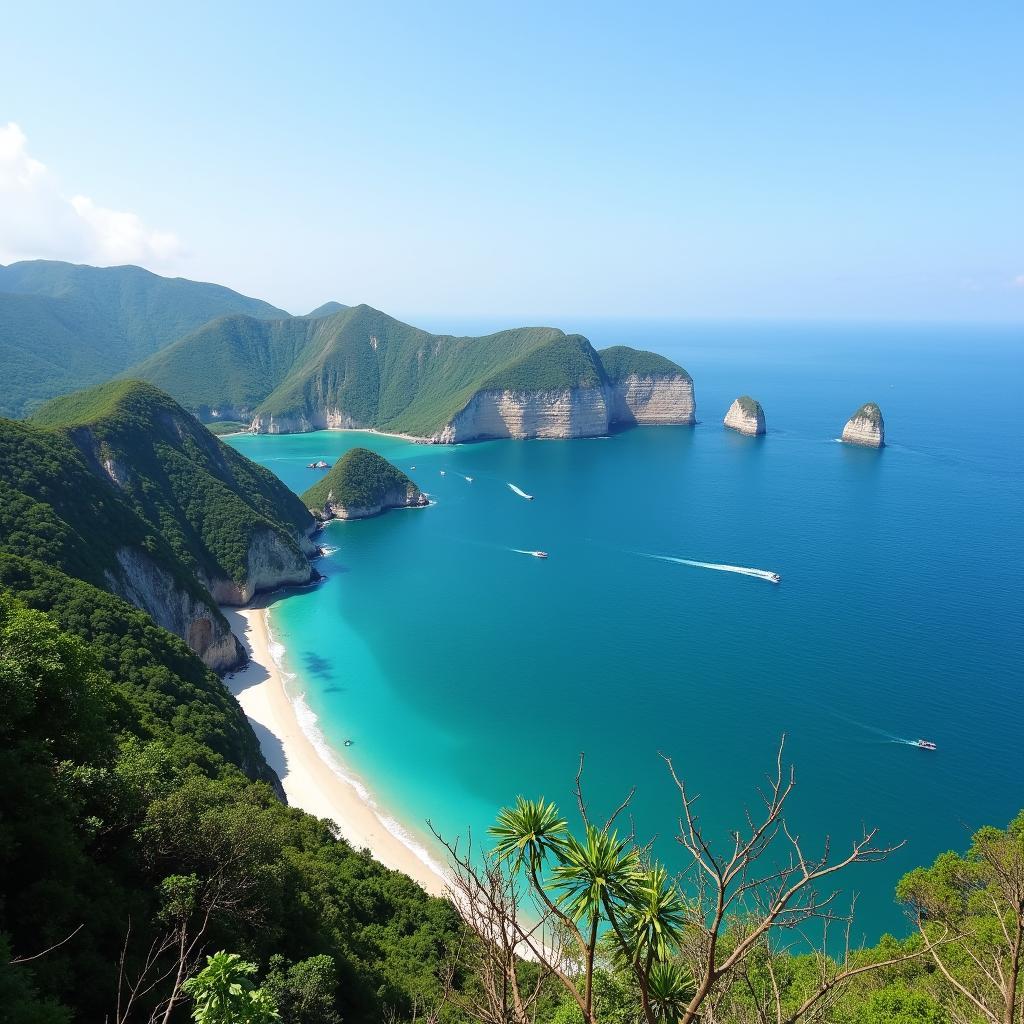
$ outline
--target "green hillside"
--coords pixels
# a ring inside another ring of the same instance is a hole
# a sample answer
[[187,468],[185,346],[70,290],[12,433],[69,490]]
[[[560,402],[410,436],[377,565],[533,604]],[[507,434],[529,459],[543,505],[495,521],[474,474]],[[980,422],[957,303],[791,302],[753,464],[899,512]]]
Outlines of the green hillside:
[[230,313],[279,318],[287,314],[264,302],[247,297],[219,285],[161,277],[134,266],[102,268],[39,260],[0,267],[0,375],[6,384],[0,396],[0,415],[22,416],[45,399],[87,385],[104,381],[210,320]]
[[357,447],[349,450],[320,480],[302,494],[301,500],[310,509],[322,511],[330,496],[335,504],[346,507],[364,508],[379,506],[389,492],[401,491],[413,498],[421,493],[413,481],[403,472],[379,455],[364,448]]
[[[445,958],[464,940],[453,906],[427,896],[416,884],[336,839],[331,824],[282,804],[251,728],[236,701],[182,643],[124,602],[35,560],[0,554],[0,677],[4,682],[4,713],[0,718],[0,823],[0,1017],[15,1024],[59,1024],[122,1019],[128,987],[118,988],[119,975],[132,985],[150,966],[126,1022],[160,1020],[156,1010],[173,989],[179,934],[199,943],[194,965],[207,953],[226,946],[269,966],[277,1002],[293,1024],[332,1024],[414,1019],[417,1007],[441,1002]],[[170,1018],[176,1022],[190,1019],[183,1005]]]
[[222,443],[164,393],[149,384],[133,381],[118,381],[56,399],[42,406],[22,432],[74,443],[104,494],[114,496],[160,533],[180,566],[207,579],[227,578],[241,584],[246,579],[248,546],[256,530],[271,531],[301,559],[299,540],[311,526],[310,516],[299,499],[272,474]]
[[336,301],[328,301],[305,315],[309,318],[323,318],[345,310],[351,307]]
[[620,346],[598,354],[587,339],[551,328],[519,328],[484,337],[459,337],[430,334],[362,304],[321,319],[295,318],[285,321],[260,321],[245,317],[226,318],[207,325],[128,372],[152,382],[204,417],[212,410],[241,420],[249,416],[304,418],[314,423],[325,409],[342,410],[354,424],[426,437],[444,426],[483,388],[524,391],[591,386],[618,381],[631,373],[674,376],[686,372],[666,358]]
[[689,378],[689,374],[680,366],[671,360],[658,354],[620,345],[600,350],[598,354],[602,365],[609,381],[619,383],[631,375],[636,375],[641,377],[665,375],[680,375]]
[[210,416],[211,410],[248,411],[255,409],[277,383],[284,378],[309,343],[323,321],[306,318],[261,320],[246,316],[229,316],[214,320],[166,347],[124,374],[135,379],[145,380],[172,394],[177,401],[204,419]]

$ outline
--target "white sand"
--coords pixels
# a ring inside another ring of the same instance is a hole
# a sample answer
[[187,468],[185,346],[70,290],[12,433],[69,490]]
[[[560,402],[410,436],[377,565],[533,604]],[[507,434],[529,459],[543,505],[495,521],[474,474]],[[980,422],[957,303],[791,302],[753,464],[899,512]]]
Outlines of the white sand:
[[266,607],[256,606],[242,609],[222,608],[235,634],[245,643],[250,659],[248,666],[224,682],[238,700],[254,728],[267,762],[280,778],[290,805],[335,822],[342,836],[356,849],[367,848],[380,863],[409,875],[431,894],[444,896],[447,886],[439,869],[428,864],[417,852],[388,830],[367,798],[324,759],[301,727],[294,706],[286,692],[282,674],[271,656]]

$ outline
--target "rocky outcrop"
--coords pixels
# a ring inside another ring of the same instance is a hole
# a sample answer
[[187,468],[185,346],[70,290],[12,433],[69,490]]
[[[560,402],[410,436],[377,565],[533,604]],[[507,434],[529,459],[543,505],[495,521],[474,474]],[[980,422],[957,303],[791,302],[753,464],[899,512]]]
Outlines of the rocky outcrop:
[[670,424],[693,425],[695,421],[695,406],[693,382],[689,375],[682,374],[656,377],[631,374],[620,381],[607,386],[606,391],[610,414],[610,425],[649,425]]
[[354,419],[346,413],[340,410],[323,409],[310,413],[287,413],[278,415],[262,413],[253,417],[250,428],[254,433],[265,434],[280,434],[299,433],[327,429],[368,429],[371,425]]
[[154,563],[145,553],[133,548],[123,547],[117,551],[118,572],[107,570],[105,575],[109,590],[149,614],[157,624],[183,639],[208,667],[218,672],[227,671],[245,662],[246,656],[243,648],[216,607],[208,604],[197,594],[189,591],[166,570]]
[[[418,438],[424,442],[446,444],[498,438],[578,438],[606,435],[613,426],[664,424],[692,425],[695,421],[695,404],[692,378],[684,374],[657,377],[633,374],[618,382],[592,386],[539,391],[485,389],[477,392],[449,423],[431,435]],[[341,410],[324,409],[314,412],[255,415],[250,426],[255,433],[280,434],[329,429],[366,429],[372,425],[357,420]]]
[[847,422],[843,430],[841,440],[845,443],[864,447],[879,448],[883,447],[885,443],[884,421],[879,407],[876,403],[869,402],[859,408]]
[[318,549],[308,536],[297,538],[295,546],[290,545],[275,531],[264,529],[254,532],[247,553],[247,574],[244,583],[225,578],[202,580],[217,604],[242,606],[252,600],[256,593],[273,590],[283,586],[303,585],[318,577],[307,559],[317,553]]
[[739,396],[731,405],[724,419],[724,426],[743,434],[753,436],[766,434],[766,426],[764,414],[760,403],[748,396]]
[[492,438],[571,438],[601,435],[607,432],[610,420],[607,397],[602,386],[531,392],[485,390],[477,393],[452,421],[429,440],[439,443],[455,443]]
[[313,512],[323,520],[337,519],[348,520],[370,518],[390,509],[428,506],[429,502],[428,498],[414,486],[390,487],[383,493],[379,502],[363,506],[341,505],[335,499],[333,492],[329,493],[328,498],[322,508]]

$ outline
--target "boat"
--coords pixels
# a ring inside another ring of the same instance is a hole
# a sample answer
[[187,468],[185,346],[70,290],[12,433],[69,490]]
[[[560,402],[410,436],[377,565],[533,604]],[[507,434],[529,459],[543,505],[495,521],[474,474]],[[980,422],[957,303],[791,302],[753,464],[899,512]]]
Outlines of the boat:
[[321,460],[320,461],[314,462],[307,465],[307,468],[317,470],[326,469],[330,469],[330,464],[325,461]]
[[919,748],[933,751],[937,749],[936,743],[922,739],[918,739],[913,741],[913,745]]
[[549,556],[547,552],[539,550],[534,551],[530,552],[532,556],[541,559],[547,559]]
[[446,471],[442,470],[440,470],[440,474],[441,476],[445,476],[446,475]]
[[465,476],[465,478],[466,482],[471,483],[472,483],[474,478],[471,476]]
[[777,573],[771,573],[769,578],[771,582],[777,584],[781,582],[781,575]]
[[350,739],[345,739],[344,744],[347,748],[353,745],[353,741]]

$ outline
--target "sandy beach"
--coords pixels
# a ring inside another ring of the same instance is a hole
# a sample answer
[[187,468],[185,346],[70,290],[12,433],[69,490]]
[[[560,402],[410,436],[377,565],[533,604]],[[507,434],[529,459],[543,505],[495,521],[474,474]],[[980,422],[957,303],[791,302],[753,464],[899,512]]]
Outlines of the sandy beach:
[[445,881],[441,875],[386,828],[371,806],[353,785],[331,768],[305,734],[285,690],[283,677],[272,657],[266,618],[267,609],[258,605],[242,609],[222,608],[234,632],[245,644],[250,660],[248,666],[225,680],[225,685],[237,698],[255,730],[266,760],[280,778],[290,805],[335,822],[341,834],[355,849],[367,848],[380,863],[409,875],[433,895],[445,894]]

